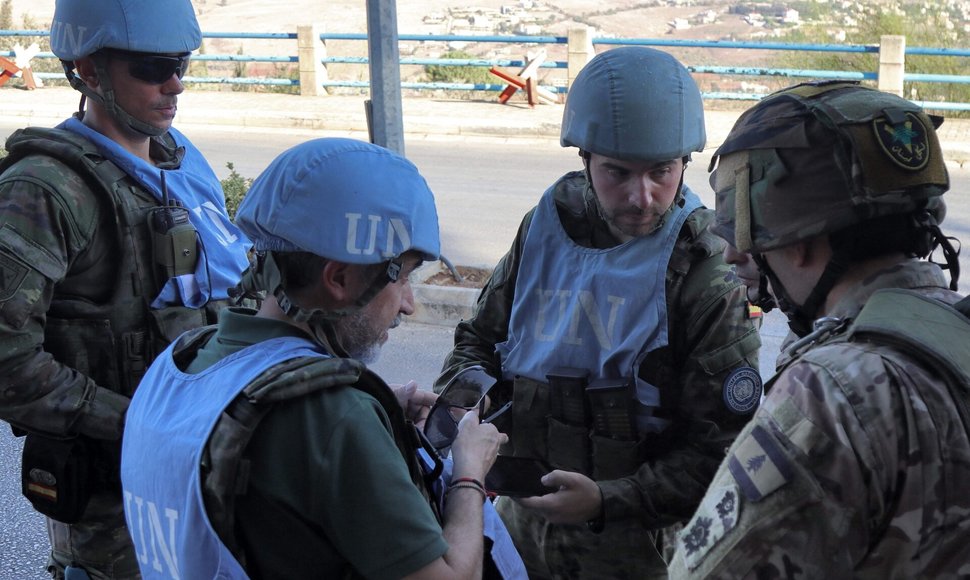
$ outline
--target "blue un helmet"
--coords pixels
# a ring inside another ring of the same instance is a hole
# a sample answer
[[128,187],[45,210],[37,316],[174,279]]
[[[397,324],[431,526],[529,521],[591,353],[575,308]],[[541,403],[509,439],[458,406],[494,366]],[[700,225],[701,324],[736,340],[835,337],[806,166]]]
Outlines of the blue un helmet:
[[342,138],[321,138],[300,144],[279,155],[255,181],[240,205],[235,220],[236,225],[249,237],[258,256],[256,269],[243,284],[244,291],[261,290],[275,295],[286,313],[299,320],[308,320],[313,313],[302,311],[286,298],[282,277],[272,258],[272,252],[308,252],[333,261],[362,265],[388,263],[387,275],[378,280],[356,303],[363,307],[387,282],[396,280],[400,265],[398,258],[407,251],[416,251],[426,261],[437,260],[440,252],[438,220],[434,197],[425,180],[411,162],[390,150],[365,142]]
[[[191,0],[56,0],[54,16],[51,24],[50,39],[52,52],[62,61],[66,75],[72,86],[86,97],[101,102],[109,113],[134,130],[150,136],[159,135],[165,131],[134,118],[116,104],[113,87],[102,55],[105,50],[126,54],[187,56],[201,45],[202,36]],[[74,60],[89,56],[94,57],[104,97],[89,89],[74,73]],[[180,77],[187,65],[187,60],[178,67]]]
[[578,74],[568,92],[561,129],[561,146],[577,146],[580,150],[616,159],[662,161],[682,158],[703,150],[706,138],[702,99],[696,84],[687,69],[671,55],[651,48],[632,46],[613,49],[596,55]]

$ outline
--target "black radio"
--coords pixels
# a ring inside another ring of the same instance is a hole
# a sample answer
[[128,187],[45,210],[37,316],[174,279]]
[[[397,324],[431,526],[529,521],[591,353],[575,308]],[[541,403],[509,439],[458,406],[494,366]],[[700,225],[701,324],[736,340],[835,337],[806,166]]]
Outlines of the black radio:
[[163,197],[163,205],[149,211],[148,222],[152,235],[153,256],[157,274],[160,284],[164,284],[168,279],[195,272],[198,259],[198,238],[197,231],[190,221],[189,211],[178,202],[169,200],[164,170],[161,174],[161,185]]

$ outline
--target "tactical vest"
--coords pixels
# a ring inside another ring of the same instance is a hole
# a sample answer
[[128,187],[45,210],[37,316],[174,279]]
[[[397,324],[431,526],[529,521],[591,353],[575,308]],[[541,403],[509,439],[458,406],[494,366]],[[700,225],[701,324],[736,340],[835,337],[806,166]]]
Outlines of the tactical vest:
[[[438,521],[442,521],[436,502],[431,500],[430,482],[439,475],[434,472],[426,476],[419,462],[417,450],[422,447],[416,429],[406,419],[404,412],[393,393],[379,377],[355,359],[304,355],[270,367],[244,388],[227,407],[213,429],[201,458],[202,493],[207,514],[216,533],[237,560],[245,566],[246,559],[235,535],[235,500],[248,489],[250,466],[245,451],[259,423],[276,404],[295,398],[307,396],[327,388],[351,386],[373,397],[380,405],[389,419],[393,438],[408,468],[412,481],[428,501]],[[173,358],[176,365],[184,368],[215,332],[214,326],[188,332],[173,348]]]
[[964,298],[952,306],[910,290],[898,289],[883,289],[874,293],[848,329],[846,339],[852,341],[868,341],[895,347],[920,361],[924,367],[935,370],[941,374],[966,432],[970,435],[970,298]]
[[162,285],[155,280],[151,234],[148,224],[148,214],[159,203],[115,164],[101,156],[94,144],[70,131],[31,127],[16,131],[8,141],[9,155],[0,164],[0,174],[13,167],[3,179],[17,179],[16,163],[29,156],[42,155],[55,159],[84,179],[92,193],[91,197],[113,212],[114,233],[119,261],[114,270],[115,278],[104,283],[112,288],[111,299],[99,304],[77,299],[63,284],[56,288],[46,320],[44,349],[59,362],[89,376],[99,385],[130,397],[151,361],[173,340],[184,331],[214,322],[216,312],[226,305],[224,301],[212,302],[203,309],[179,307],[151,310],[148,306]]

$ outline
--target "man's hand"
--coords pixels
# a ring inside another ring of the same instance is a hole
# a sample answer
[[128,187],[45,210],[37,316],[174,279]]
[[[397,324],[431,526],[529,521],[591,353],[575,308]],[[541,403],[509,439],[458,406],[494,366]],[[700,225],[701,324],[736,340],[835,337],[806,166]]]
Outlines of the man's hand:
[[399,384],[393,384],[389,385],[395,395],[407,418],[412,421],[417,428],[422,430],[431,408],[438,396],[438,395],[430,391],[419,389],[417,383],[413,380],[403,385]]
[[516,499],[523,506],[536,510],[551,523],[560,524],[581,524],[599,517],[602,512],[602,495],[596,482],[582,474],[559,470],[555,470],[543,476],[541,481],[547,487],[559,489],[555,492],[542,496]]

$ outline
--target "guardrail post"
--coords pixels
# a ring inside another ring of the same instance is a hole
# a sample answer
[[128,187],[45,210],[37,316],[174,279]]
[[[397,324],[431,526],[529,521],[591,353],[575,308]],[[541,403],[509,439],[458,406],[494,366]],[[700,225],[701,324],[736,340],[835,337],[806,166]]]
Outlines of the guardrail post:
[[906,37],[898,35],[886,35],[880,37],[878,88],[883,91],[889,92],[901,97],[903,96],[903,80],[905,69],[905,57]]
[[326,55],[326,46],[320,38],[323,26],[318,24],[297,26],[297,31],[300,86],[300,93],[304,96],[322,96],[328,94],[322,83],[328,79],[327,70],[321,61]]
[[567,92],[581,69],[592,59],[595,54],[592,42],[593,29],[587,26],[570,28],[567,33],[567,49],[568,53],[567,62]]

